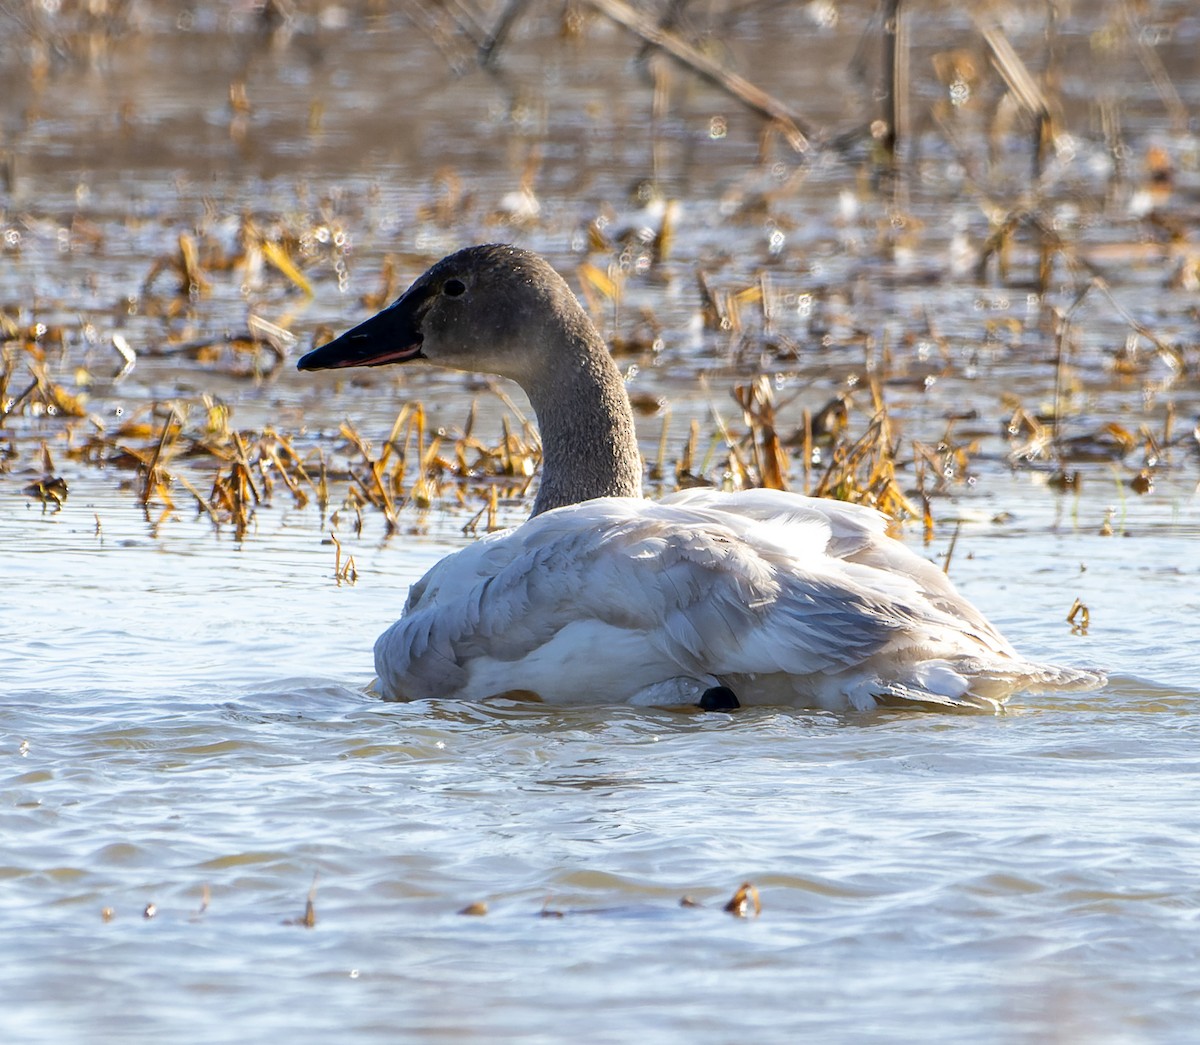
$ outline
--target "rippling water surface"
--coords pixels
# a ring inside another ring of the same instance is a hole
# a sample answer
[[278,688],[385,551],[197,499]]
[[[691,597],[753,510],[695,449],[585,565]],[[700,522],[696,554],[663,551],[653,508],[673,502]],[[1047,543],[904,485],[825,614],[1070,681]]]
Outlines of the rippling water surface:
[[[780,709],[704,715],[631,710],[381,703],[365,693],[372,635],[397,611],[406,582],[456,542],[432,539],[356,548],[365,576],[354,588],[333,584],[331,550],[282,527],[253,552],[201,530],[163,546],[130,508],[79,499],[57,516],[5,517],[0,541],[30,550],[11,566],[0,599],[9,639],[3,711],[3,913],[8,959],[0,976],[9,1040],[216,1041],[435,1038],[627,1040],[647,1031],[664,1040],[786,1040],[799,1031],[840,1040],[955,1039],[1105,1041],[1187,1041],[1200,983],[1197,780],[1200,718],[1192,648],[1163,620],[1193,621],[1200,607],[1192,573],[1177,568],[1197,534],[1146,516],[1158,564],[1140,562],[1118,538],[980,530],[957,578],[1029,653],[1113,667],[1112,682],[1098,693],[1018,699],[1007,715],[880,714],[858,718]],[[1035,587],[1063,555],[1086,562],[1074,585],[1092,608],[1092,635],[1074,638]],[[743,880],[757,885],[764,909],[758,919],[738,920],[720,909]],[[311,886],[316,925],[300,926]],[[485,917],[455,913],[483,901]]]
[[[331,440],[346,416],[380,440],[392,426],[398,391],[427,399],[433,424],[459,424],[475,385],[432,371],[334,381],[283,371],[254,380],[155,349],[243,325],[248,309],[293,326],[301,340],[360,317],[390,251],[407,279],[423,257],[474,239],[517,237],[571,271],[586,222],[659,162],[684,204],[674,255],[651,280],[630,280],[615,330],[645,304],[666,330],[661,353],[625,365],[633,391],[669,397],[677,417],[705,419],[735,377],[770,372],[794,423],[850,384],[868,332],[893,353],[892,417],[932,445],[955,423],[979,431],[971,478],[935,501],[937,539],[924,553],[945,560],[956,583],[1030,656],[1112,671],[1097,693],[1015,698],[1006,714],[840,716],[777,708],[714,713],[380,702],[370,694],[372,641],[398,615],[408,584],[462,543],[467,511],[405,509],[394,537],[368,511],[361,534],[308,508],[262,507],[243,541],[189,510],[141,509],[125,472],[82,465],[46,417],[7,416],[0,470],[0,679],[0,1039],[6,1042],[773,1041],[1192,1042],[1200,1021],[1200,514],[1194,489],[1197,383],[1153,354],[1131,378],[1112,365],[1130,321],[1096,292],[1078,312],[1071,434],[1099,431],[1133,401],[1161,432],[1170,396],[1176,437],[1152,495],[1133,494],[1124,464],[1091,462],[1079,492],[1053,492],[1042,468],[1012,469],[999,433],[1016,394],[1033,407],[1054,400],[1053,325],[1019,282],[942,281],[956,228],[978,246],[990,226],[965,170],[931,131],[914,209],[926,228],[917,259],[872,253],[888,216],[854,211],[845,194],[864,181],[852,164],[819,153],[767,223],[745,200],[780,186],[757,163],[761,123],[677,71],[666,115],[651,127],[649,86],[628,63],[636,45],[602,28],[564,50],[555,23],[516,36],[497,76],[451,77],[412,21],[325,3],[287,40],[259,35],[247,5],[133,5],[142,27],[90,62],[71,63],[51,36],[41,80],[25,68],[37,26],[12,23],[0,66],[7,98],[0,303],[19,326],[40,319],[70,327],[65,344],[37,349],[59,380],[90,369],[93,412],[110,428],[142,404],[208,391],[250,422]],[[209,294],[161,314],[143,280],[193,223],[233,244],[241,211],[278,215],[294,208],[326,213],[354,234],[347,272],[314,267],[311,302],[284,280],[248,289],[218,276]],[[753,12],[734,59],[821,121],[852,123],[861,106],[828,71],[848,67],[871,5],[809,4],[786,42]],[[766,269],[791,310],[775,319],[799,354],[742,358],[725,337],[696,329],[695,270],[706,265],[732,286]],[[1123,254],[1110,266],[1117,299],[1174,344],[1196,345],[1195,300],[1161,263]],[[1160,141],[1175,159],[1183,240],[1200,196],[1194,132],[1170,127],[1163,101],[1131,57],[1125,128],[1138,150]],[[1199,102],[1194,55],[1200,27],[1187,4],[1159,3],[1152,43],[1185,107]],[[538,152],[542,221],[514,231],[491,213],[525,171]],[[1092,87],[1070,55],[1103,44],[1102,27],[1067,17],[1060,30],[1070,106],[1081,109]],[[419,217],[451,163],[478,201],[453,228]],[[975,36],[951,8],[916,37],[921,53]],[[48,460],[67,476],[71,493],[58,512],[26,494]],[[1077,139],[1079,198],[1098,191],[1105,148]],[[125,383],[108,385],[111,333],[123,331],[140,355]],[[1107,228],[1136,240],[1135,218],[1076,227],[1064,202],[1064,227],[1099,250]],[[735,918],[722,908],[743,881],[762,897],[759,917]],[[359,581],[338,584],[328,532],[335,524]],[[1025,55],[1040,55],[1041,12],[1011,27]],[[1074,634],[1064,616],[1076,597],[1091,610],[1087,635]],[[800,317],[797,294],[825,301],[822,323]],[[648,417],[640,434],[653,458],[660,420]],[[248,110],[229,105],[231,81],[245,87]],[[8,394],[28,381],[23,354]]]

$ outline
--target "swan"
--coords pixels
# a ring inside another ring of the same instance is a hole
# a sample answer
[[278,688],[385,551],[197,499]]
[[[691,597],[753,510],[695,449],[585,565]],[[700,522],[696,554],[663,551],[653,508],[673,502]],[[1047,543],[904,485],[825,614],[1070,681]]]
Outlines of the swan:
[[380,636],[374,650],[380,691],[388,699],[511,697],[560,704],[698,705],[709,708],[770,704],[841,710],[907,705],[996,709],[1013,691],[1092,687],[1103,681],[1097,673],[1025,661],[935,565],[886,534],[884,516],[864,506],[770,490],[726,492],[698,488],[652,501],[641,497],[642,466],[624,382],[601,338],[565,281],[538,255],[510,245],[468,246],[436,263],[388,308],[298,360],[302,371],[426,361],[444,368],[498,375],[520,384],[531,402],[543,441],[543,472],[530,519],[511,530],[488,535],[440,561],[411,587],[401,618]]

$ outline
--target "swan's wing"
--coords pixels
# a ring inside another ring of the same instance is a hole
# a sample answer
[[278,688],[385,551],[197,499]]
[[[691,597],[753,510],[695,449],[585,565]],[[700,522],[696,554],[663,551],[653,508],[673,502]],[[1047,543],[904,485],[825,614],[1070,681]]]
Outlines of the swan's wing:
[[871,508],[824,499],[813,499],[778,491],[757,490],[725,495],[702,490],[679,496],[679,501],[714,511],[730,510],[768,525],[783,518],[823,518],[830,529],[825,551],[817,557],[816,569],[834,571],[833,584],[855,590],[886,620],[901,623],[875,656],[857,664],[839,680],[842,691],[856,705],[869,706],[870,702],[941,704],[956,706],[994,707],[1018,688],[1030,691],[1091,689],[1104,683],[1104,673],[1030,662],[1022,657],[934,563],[886,535],[887,520]]
[[[958,592],[942,569],[900,542],[887,536],[887,518],[873,508],[830,499],[812,498],[786,492],[758,489],[726,494],[698,488],[668,497],[663,501],[759,522],[759,535],[777,527],[783,531],[782,539],[788,543],[792,524],[806,521],[827,527],[828,537],[823,546],[809,545],[808,550],[827,565],[836,563],[847,579],[855,579],[868,590],[888,601],[968,631],[991,650],[1015,657],[1012,647],[974,606]],[[792,555],[801,554],[797,544],[787,543]]]

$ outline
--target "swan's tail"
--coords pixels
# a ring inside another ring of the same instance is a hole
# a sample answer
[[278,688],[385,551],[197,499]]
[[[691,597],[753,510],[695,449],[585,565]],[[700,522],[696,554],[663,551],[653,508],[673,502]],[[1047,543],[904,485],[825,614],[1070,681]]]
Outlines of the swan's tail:
[[1021,676],[1017,689],[1035,693],[1058,691],[1084,691],[1099,688],[1107,682],[1107,674],[1101,671],[1088,669],[1069,668],[1053,665],[1027,664],[1028,673]]
[[877,679],[859,683],[848,695],[853,706],[862,707],[868,694],[877,706],[894,707],[933,707],[997,711],[1016,692],[1080,691],[1098,688],[1106,682],[1104,672],[1019,661],[998,663],[927,661],[913,666],[907,677],[900,679]]

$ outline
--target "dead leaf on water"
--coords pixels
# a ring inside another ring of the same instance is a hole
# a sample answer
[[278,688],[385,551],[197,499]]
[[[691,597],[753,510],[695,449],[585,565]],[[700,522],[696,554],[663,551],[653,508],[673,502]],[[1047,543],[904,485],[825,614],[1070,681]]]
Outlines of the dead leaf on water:
[[483,901],[476,901],[460,909],[457,913],[464,916],[484,916],[488,914],[488,904]]
[[761,912],[761,904],[757,888],[751,882],[744,882],[724,907],[724,911],[740,918],[755,917],[759,916]]
[[308,928],[312,928],[316,926],[315,901],[319,874],[314,873],[313,880],[307,895],[304,915],[300,918],[290,919],[285,919],[282,924]]
[[1090,614],[1087,606],[1077,597],[1073,602],[1066,619],[1071,625],[1072,634],[1087,635],[1090,620]]
[[61,508],[67,497],[68,487],[65,479],[59,476],[39,480],[24,488],[23,493],[39,500],[45,505],[53,505],[55,509]]

